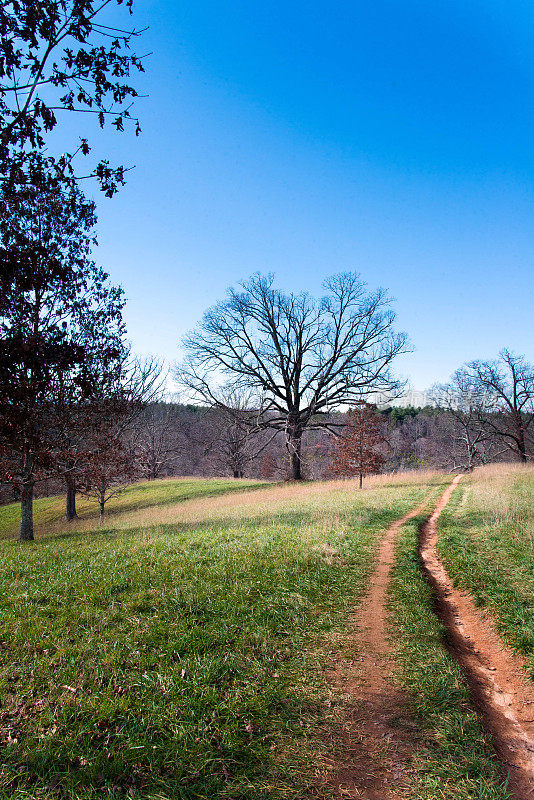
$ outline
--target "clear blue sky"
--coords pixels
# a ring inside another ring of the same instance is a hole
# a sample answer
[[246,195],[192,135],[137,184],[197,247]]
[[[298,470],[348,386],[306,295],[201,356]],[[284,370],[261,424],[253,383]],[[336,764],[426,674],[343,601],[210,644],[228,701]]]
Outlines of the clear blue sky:
[[282,288],[319,293],[323,277],[346,269],[358,269],[372,288],[382,284],[395,297],[399,328],[407,331],[416,350],[398,364],[416,389],[444,379],[466,359],[494,356],[505,345],[534,359],[533,308],[534,270],[534,5],[531,0],[405,0],[276,2],[136,0],[133,20],[137,26],[151,25],[136,50],[153,52],[139,86],[150,95],[136,104],[144,132],[139,139],[127,134],[91,137],[96,149],[137,168],[129,175],[127,187],[112,200],[99,199],[99,260],[127,291],[127,327],[136,351],[176,359],[179,339],[229,287],[257,270],[275,272]]

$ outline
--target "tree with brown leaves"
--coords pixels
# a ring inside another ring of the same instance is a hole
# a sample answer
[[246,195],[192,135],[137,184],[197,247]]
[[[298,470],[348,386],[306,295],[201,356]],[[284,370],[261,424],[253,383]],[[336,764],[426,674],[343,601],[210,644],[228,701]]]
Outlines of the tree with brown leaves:
[[347,413],[347,427],[343,435],[339,438],[334,455],[332,470],[335,475],[342,476],[359,476],[359,485],[362,489],[364,475],[377,474],[383,465],[385,460],[384,456],[376,449],[385,442],[384,421],[381,415],[376,412],[376,408],[368,404],[362,404]]
[[59,453],[65,455],[64,431],[74,419],[73,410],[90,397],[98,375],[113,375],[124,354],[122,310],[124,304],[122,290],[109,284],[107,274],[93,263],[89,255],[93,241],[94,207],[74,186],[67,192],[53,181],[45,170],[34,175],[32,185],[20,188],[3,184],[0,194],[3,221],[0,256],[0,480],[10,483],[17,489],[21,500],[20,540],[33,540],[33,491],[36,480],[57,473]]

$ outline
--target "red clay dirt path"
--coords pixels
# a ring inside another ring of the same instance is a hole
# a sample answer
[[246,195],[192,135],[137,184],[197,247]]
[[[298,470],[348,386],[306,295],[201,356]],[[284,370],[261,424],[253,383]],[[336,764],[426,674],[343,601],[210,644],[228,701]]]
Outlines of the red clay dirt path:
[[343,728],[335,757],[323,786],[337,798],[348,800],[399,800],[403,796],[399,792],[409,773],[411,756],[416,745],[415,738],[417,727],[410,718],[402,692],[396,688],[391,678],[391,669],[388,661],[389,647],[386,630],[388,613],[386,607],[390,574],[394,559],[397,534],[402,524],[422,513],[434,491],[430,492],[423,502],[388,528],[380,544],[376,568],[370,579],[370,588],[352,619],[350,637],[358,644],[358,662],[337,660],[327,674],[330,683],[345,695],[348,707],[343,722]]
[[509,775],[509,789],[515,800],[534,800],[534,685],[528,679],[526,661],[500,640],[489,614],[476,606],[471,595],[454,587],[439,558],[437,550],[437,521],[460,479],[458,476],[442,495],[432,515],[421,528],[420,553],[425,573],[436,594],[438,616],[449,631],[449,650],[463,668],[470,686],[472,697],[492,736],[496,750],[504,769]]

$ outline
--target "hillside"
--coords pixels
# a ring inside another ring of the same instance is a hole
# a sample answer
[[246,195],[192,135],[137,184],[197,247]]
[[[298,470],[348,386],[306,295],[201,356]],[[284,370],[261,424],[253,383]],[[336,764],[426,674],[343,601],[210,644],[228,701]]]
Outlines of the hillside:
[[[29,546],[15,543],[12,509],[2,508],[3,540],[0,544],[2,638],[0,735],[4,744],[1,798],[173,798],[279,798],[368,796],[380,786],[388,797],[498,800],[509,796],[483,719],[472,709],[469,689],[455,656],[443,648],[443,628],[435,617],[432,593],[421,572],[417,556],[417,530],[452,479],[439,473],[411,473],[371,478],[360,492],[353,480],[264,486],[230,481],[164,481],[128,488],[102,527],[89,505],[73,528],[60,519],[60,499],[41,500],[37,541]],[[533,470],[506,468],[482,471],[461,479],[440,522],[439,549],[452,575],[494,613],[501,636],[534,664],[530,606],[534,591],[534,560],[530,535]],[[371,699],[382,696],[379,717]],[[348,780],[354,795],[341,793]],[[389,794],[392,779],[401,794]]]

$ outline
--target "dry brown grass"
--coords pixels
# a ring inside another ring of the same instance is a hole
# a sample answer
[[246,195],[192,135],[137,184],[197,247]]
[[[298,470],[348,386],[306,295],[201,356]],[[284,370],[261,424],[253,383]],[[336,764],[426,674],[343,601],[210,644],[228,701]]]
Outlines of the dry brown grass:
[[[369,477],[364,484],[363,490],[359,490],[357,478],[315,482],[277,484],[252,492],[248,491],[204,497],[161,506],[154,506],[114,515],[111,525],[114,529],[124,529],[144,527],[149,528],[176,523],[199,524],[225,519],[255,518],[265,520],[285,512],[289,513],[306,505],[314,515],[315,523],[321,525],[321,518],[324,517],[324,524],[332,525],[332,508],[338,509],[349,503],[353,505],[355,495],[366,495],[366,509],[375,505],[372,495],[377,490],[376,505],[384,504],[384,495],[378,490],[427,483],[443,474],[433,469],[409,472],[384,474]],[[62,521],[51,526],[47,532],[59,533],[63,530],[76,531],[95,530],[95,520],[80,520],[67,526]],[[336,517],[341,524],[342,513]]]
[[534,465],[514,463],[503,464],[492,464],[477,468],[473,473],[470,489],[464,498],[464,503],[475,509],[483,509],[485,513],[491,516],[493,525],[498,526],[509,523],[518,524],[518,530],[523,530],[525,525],[525,497],[520,493],[511,490],[520,478],[530,479],[534,478]]
[[523,474],[530,474],[534,473],[534,465],[515,462],[495,463],[484,465],[476,468],[471,475],[478,481],[506,479],[510,476],[517,477]]

